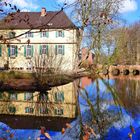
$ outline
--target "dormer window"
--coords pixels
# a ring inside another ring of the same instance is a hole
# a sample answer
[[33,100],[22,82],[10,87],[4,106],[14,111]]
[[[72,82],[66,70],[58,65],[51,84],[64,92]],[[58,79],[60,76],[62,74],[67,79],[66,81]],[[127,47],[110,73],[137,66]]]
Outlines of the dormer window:
[[10,31],[12,32],[9,32],[9,38],[14,38],[16,34],[14,31]]

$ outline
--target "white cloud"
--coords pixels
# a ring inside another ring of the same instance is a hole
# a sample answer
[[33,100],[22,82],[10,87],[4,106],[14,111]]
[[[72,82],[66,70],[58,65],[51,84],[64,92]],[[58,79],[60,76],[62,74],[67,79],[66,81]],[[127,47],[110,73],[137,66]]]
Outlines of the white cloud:
[[57,0],[58,3],[66,3],[70,4],[76,2],[76,0]]
[[123,118],[122,116],[121,120],[118,121],[113,123],[113,124],[116,129],[120,129],[123,127],[121,126],[126,127],[130,126],[131,125],[129,124],[134,122],[134,121],[132,117],[127,114],[123,114]]
[[21,11],[26,9],[27,10],[31,10],[32,9],[36,10],[39,6],[36,4],[31,0],[8,0],[8,2],[12,4],[18,6],[16,7],[20,8]]
[[21,12],[30,12],[30,10],[28,9],[22,9]]
[[136,0],[124,0],[122,3],[122,5],[119,12],[122,13],[130,12],[135,11],[137,10],[138,6]]

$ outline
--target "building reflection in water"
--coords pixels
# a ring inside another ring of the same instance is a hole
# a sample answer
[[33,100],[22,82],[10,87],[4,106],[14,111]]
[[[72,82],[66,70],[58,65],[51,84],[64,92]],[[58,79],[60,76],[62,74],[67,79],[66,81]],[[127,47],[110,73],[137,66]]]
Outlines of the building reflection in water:
[[0,122],[3,122],[15,129],[36,129],[41,127],[39,126],[44,126],[48,129],[55,130],[61,130],[65,125],[65,124],[70,122],[76,118],[76,114],[77,110],[76,105],[76,95],[74,83],[70,83],[68,84],[52,88],[51,90],[45,93],[33,92],[35,93],[26,92],[22,93],[10,92],[11,93],[6,92],[0,93]]

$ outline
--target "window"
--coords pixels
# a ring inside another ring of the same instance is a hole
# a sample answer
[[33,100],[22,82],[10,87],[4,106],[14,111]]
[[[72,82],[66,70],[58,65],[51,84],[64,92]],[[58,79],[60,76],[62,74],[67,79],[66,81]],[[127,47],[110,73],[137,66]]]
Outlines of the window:
[[29,33],[26,33],[25,37],[28,38],[29,38],[33,37],[33,33],[31,32],[27,32]]
[[17,100],[17,94],[15,93],[10,93],[10,100]]
[[16,108],[12,106],[10,107],[9,108],[9,112],[11,113],[15,113],[16,112]]
[[55,115],[63,115],[64,112],[62,108],[56,108],[55,111]]
[[48,108],[46,107],[41,107],[40,110],[40,114],[48,114]]
[[55,95],[55,101],[60,102],[64,101],[64,92],[56,92]]
[[48,101],[48,94],[39,94],[39,101]]
[[34,111],[35,110],[31,107],[26,107],[25,109],[25,113],[33,113]]
[[11,46],[10,51],[10,56],[14,56],[16,54],[16,50],[14,46]]
[[17,57],[17,46],[14,45],[10,45],[8,48],[8,56],[11,57]]
[[62,31],[58,31],[58,37],[62,37],[63,35]]
[[56,31],[56,37],[64,37],[64,31]]
[[26,51],[26,56],[28,57],[29,56],[30,57],[32,53],[31,51],[31,47],[32,46],[28,45]]
[[33,57],[33,46],[32,45],[28,45],[24,47],[24,56],[28,58]]
[[47,37],[48,39],[49,35],[49,32],[48,31],[44,31],[40,33],[40,37]]
[[27,92],[25,93],[24,94],[24,100],[28,101],[26,100],[32,100],[33,98],[33,93]]
[[55,48],[56,55],[59,54],[64,55],[64,53],[65,49],[64,51],[65,46],[63,45],[56,45]]
[[49,55],[48,54],[48,45],[40,45],[40,55],[45,54]]

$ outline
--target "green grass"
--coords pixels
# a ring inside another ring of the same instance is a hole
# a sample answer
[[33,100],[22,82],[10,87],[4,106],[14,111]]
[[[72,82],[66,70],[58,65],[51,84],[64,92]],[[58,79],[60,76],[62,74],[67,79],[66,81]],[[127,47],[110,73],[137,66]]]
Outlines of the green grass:
[[11,72],[0,72],[0,80],[4,80],[3,81],[10,79],[32,79],[33,78],[33,74],[31,73],[25,73],[13,71],[9,71]]

